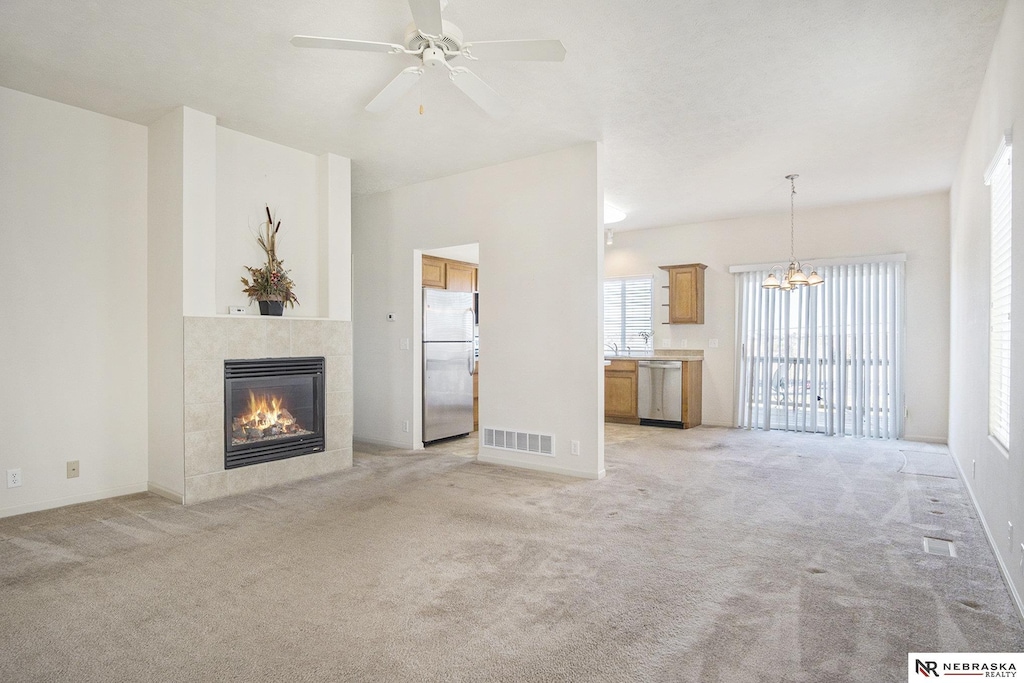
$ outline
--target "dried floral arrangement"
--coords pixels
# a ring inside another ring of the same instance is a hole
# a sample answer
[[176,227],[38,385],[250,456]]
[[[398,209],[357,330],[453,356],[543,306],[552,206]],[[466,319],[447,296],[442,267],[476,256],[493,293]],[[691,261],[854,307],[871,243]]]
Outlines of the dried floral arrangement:
[[249,298],[250,302],[257,301],[281,301],[285,305],[292,307],[299,302],[293,290],[294,284],[289,275],[289,271],[283,268],[283,262],[276,255],[277,235],[281,225],[279,219],[276,223],[267,204],[266,209],[267,220],[262,223],[256,237],[258,245],[263,249],[267,258],[266,264],[258,268],[245,266],[251,278],[242,277],[243,291]]

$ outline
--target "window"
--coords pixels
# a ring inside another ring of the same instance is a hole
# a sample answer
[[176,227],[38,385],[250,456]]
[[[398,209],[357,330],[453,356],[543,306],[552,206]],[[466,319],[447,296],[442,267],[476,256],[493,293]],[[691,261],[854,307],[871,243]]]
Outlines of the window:
[[901,438],[903,427],[902,360],[903,356],[905,264],[901,254],[877,262],[842,265],[819,264],[818,271],[824,279],[824,284],[787,291],[764,289],[761,285],[768,272],[737,272],[740,295],[738,336],[739,342],[738,427],[776,429],[879,438]]
[[985,176],[986,183],[991,189],[990,323],[989,338],[989,434],[1009,451],[1010,392],[1011,371],[1010,364],[1011,257],[1011,214],[1012,148],[1009,134],[1007,134]]
[[652,335],[653,287],[653,278],[649,276],[609,278],[604,281],[604,342],[608,350],[626,351],[627,347],[633,350],[645,348],[647,343],[643,335]]

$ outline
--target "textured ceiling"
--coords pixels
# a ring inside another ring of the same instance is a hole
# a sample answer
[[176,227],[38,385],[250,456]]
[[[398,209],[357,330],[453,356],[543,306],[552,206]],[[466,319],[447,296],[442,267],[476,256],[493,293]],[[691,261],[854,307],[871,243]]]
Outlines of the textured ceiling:
[[369,114],[362,107],[404,67],[417,63],[407,56],[293,48],[288,41],[296,33],[401,43],[412,14],[405,0],[4,0],[0,1],[0,85],[146,125],[179,104],[215,115],[223,126],[315,153],[332,152],[352,158],[354,193],[374,192],[593,140],[604,142],[606,198],[630,214],[616,229],[635,229],[788,209],[788,172],[800,172],[798,206],[823,205],[942,190],[949,186],[1006,0],[450,0],[444,17],[460,26],[467,41],[521,38],[560,38],[568,51],[564,63],[462,61],[513,104],[512,116],[491,120],[448,81],[428,73],[396,107],[383,114]]

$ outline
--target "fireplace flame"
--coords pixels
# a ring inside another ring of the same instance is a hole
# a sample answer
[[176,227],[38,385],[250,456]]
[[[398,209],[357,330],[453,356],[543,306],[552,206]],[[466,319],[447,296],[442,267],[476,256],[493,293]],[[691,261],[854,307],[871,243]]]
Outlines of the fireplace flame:
[[282,397],[262,395],[257,397],[250,389],[249,394],[249,413],[240,416],[242,423],[248,427],[262,430],[276,426],[285,428],[294,424],[295,420],[289,411],[283,407],[283,401]]

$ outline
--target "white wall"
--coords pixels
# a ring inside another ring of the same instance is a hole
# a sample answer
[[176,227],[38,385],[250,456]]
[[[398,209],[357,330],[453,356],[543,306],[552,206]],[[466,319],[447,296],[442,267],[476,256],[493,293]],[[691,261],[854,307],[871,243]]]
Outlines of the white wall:
[[[906,403],[908,410],[906,438],[945,442],[947,433],[948,304],[949,242],[948,195],[938,194],[810,210],[796,209],[796,257],[805,260],[903,252],[907,253],[907,322]],[[724,221],[615,233],[613,246],[606,247],[605,276],[654,274],[657,304],[668,301],[659,285],[667,284],[667,274],[657,266],[697,262],[706,264],[705,325],[663,325],[666,309],[656,305],[655,347],[703,349],[705,354],[703,378],[703,424],[734,426],[735,336],[735,277],[727,272],[730,265],[789,261],[789,212]],[[719,347],[710,348],[709,339],[719,339]]]
[[[0,335],[0,412],[4,417],[4,438],[0,445],[0,474],[13,467],[22,469],[23,487],[10,489],[0,482],[0,516],[144,490],[147,477],[146,236],[147,131],[144,127],[0,87],[0,242],[3,246],[4,281],[8,283]],[[66,479],[67,460],[80,460],[80,478]]]
[[[184,143],[186,122],[184,108],[177,108],[150,125],[148,137],[148,270],[147,274],[148,414],[148,484],[152,490],[168,497],[184,500],[184,449],[183,412],[175,408],[183,403],[183,316],[185,296],[184,281],[184,202],[185,166]],[[197,305],[204,294],[193,288]],[[208,282],[209,263],[202,280]]]
[[182,249],[181,258],[183,311],[185,315],[212,315],[217,312],[215,296],[216,274],[217,189],[216,118],[209,114],[181,106],[171,114],[182,118],[182,136],[179,141],[183,173],[180,179],[182,190],[180,198],[182,221],[178,229],[182,234]]
[[319,205],[319,225],[318,260],[320,286],[319,291],[321,316],[336,320],[351,321],[352,311],[352,206],[351,179],[351,162],[349,158],[327,153],[319,156],[317,162]]
[[243,266],[260,267],[265,261],[266,256],[254,240],[261,222],[266,221],[265,206],[269,205],[273,215],[282,222],[278,238],[278,253],[295,282],[300,305],[285,309],[285,315],[326,317],[320,306],[317,156],[218,126],[216,130],[216,203],[217,226],[216,249],[216,310],[209,313],[226,314],[230,305],[248,306],[250,313],[259,314],[257,303],[250,304],[242,291],[241,277],[248,275]]
[[[950,448],[959,464],[1020,605],[1024,587],[1024,576],[1020,568],[1024,526],[1024,460],[1021,456],[1024,439],[1024,245],[1024,99],[1024,0],[1009,0],[951,191],[951,297]],[[1010,451],[1007,457],[988,437],[988,327],[990,223],[989,188],[983,185],[983,175],[1005,130],[1015,129],[1013,184],[1011,407]],[[1007,522],[1014,523],[1013,537],[1009,539]]]
[[[419,250],[479,242],[480,332],[480,425],[552,434],[556,437],[556,457],[532,456],[481,447],[480,459],[589,477],[603,476],[603,377],[599,301],[602,261],[600,146],[593,143],[369,196],[357,197],[353,206],[355,397],[355,438],[411,448],[421,441]],[[570,441],[581,441],[581,456],[570,456]],[[402,339],[410,340],[409,350],[400,350]],[[396,323],[385,320],[388,312],[396,313]],[[410,432],[403,432],[402,422],[410,421]]]

